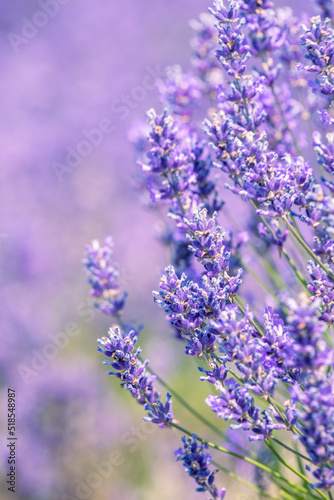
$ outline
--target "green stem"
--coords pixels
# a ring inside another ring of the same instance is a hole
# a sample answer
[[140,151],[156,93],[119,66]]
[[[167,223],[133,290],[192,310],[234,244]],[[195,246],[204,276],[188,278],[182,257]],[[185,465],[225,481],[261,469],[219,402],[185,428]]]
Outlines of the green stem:
[[[266,439],[265,442],[280,462],[293,472],[304,481],[309,485],[311,482],[306,476],[298,471],[293,467],[286,462],[276,451],[272,445],[270,443],[268,439]],[[328,498],[322,491],[317,488],[314,488],[314,492],[315,490],[320,496],[326,500],[328,500]],[[308,493],[312,495],[311,491]]]
[[[307,285],[308,285],[306,281],[289,256],[284,248],[282,248],[281,251],[285,257],[292,268],[296,275],[299,280],[307,290]],[[274,235],[272,229],[266,220],[262,215],[257,214],[260,219],[265,225],[270,232]],[[249,200],[255,211],[257,210],[257,208],[254,202],[251,199]]]
[[273,500],[280,500],[279,498],[275,497],[269,493],[247,481],[231,471],[214,461],[210,462],[230,477],[234,479],[240,483],[252,489],[263,496],[264,496]]
[[185,213],[183,206],[181,202],[179,194],[174,187],[175,183],[175,177],[173,172],[171,173],[172,183],[170,183],[172,186],[173,187],[175,196],[183,217],[184,217]]
[[[210,428],[216,434],[220,437],[222,437],[222,431],[213,424],[202,415],[194,408],[190,404],[185,401],[181,395],[180,395],[167,383],[149,366],[147,369],[151,374],[155,376],[162,386],[166,388],[185,408],[199,420]],[[116,318],[123,329],[125,329],[125,325],[119,315],[115,315]],[[138,358],[143,363],[143,360],[139,355]]]
[[[305,470],[304,465],[298,453],[297,458],[297,462],[299,470],[302,474],[305,474]],[[295,442],[294,444],[295,452],[299,453],[298,450],[297,443]],[[306,486],[307,488],[307,483],[304,482],[304,486]]]
[[304,240],[304,239],[300,237],[298,233],[288,220],[286,216],[284,216],[283,219],[285,222],[290,231],[297,240],[307,252],[328,275],[333,281],[334,279],[334,274],[328,269],[327,268],[318,257],[311,249]]
[[277,300],[277,297],[276,296],[270,289],[258,276],[246,263],[239,258],[241,264],[244,268],[257,282],[263,289],[266,293],[270,295],[276,300]]
[[267,259],[263,257],[259,250],[255,245],[250,242],[250,245],[254,251],[262,260],[262,264],[265,269],[272,284],[277,287],[278,291],[279,290],[284,287],[284,283],[274,264],[275,263],[268,260],[272,260],[270,255],[268,252],[268,257]]
[[279,445],[293,453],[299,457],[312,463],[312,460],[306,456],[300,453],[296,450],[295,450],[284,443],[275,438],[272,438],[273,441]]
[[166,388],[181,404],[185,408],[199,420],[210,428],[217,436],[221,438],[223,434],[222,430],[217,427],[208,420],[194,408],[180,395],[168,384],[149,366],[147,368],[150,373],[155,376],[162,386]]
[[[198,436],[197,437],[198,441],[202,442],[204,444],[225,454],[238,458],[255,466],[261,469],[279,479],[285,482],[295,489],[303,493],[310,493],[307,489],[301,486],[296,484],[282,476],[281,474],[271,469],[265,465],[258,461],[250,458],[228,450],[222,447],[208,441]],[[192,436],[192,433],[178,424],[174,421],[169,423],[169,425],[179,430],[183,433],[189,436]],[[318,497],[313,496],[317,499]]]
[[290,216],[295,226],[297,231],[301,238],[303,238],[303,236],[296,220],[294,216],[290,214]]
[[308,294],[309,292],[307,288],[308,284],[307,282],[290,257],[284,248],[281,249],[281,250],[284,256],[295,273],[298,279],[302,285],[306,288],[307,292]]
[[[290,493],[289,489],[283,484],[279,484],[279,486],[285,493],[284,498],[290,500],[305,500],[305,498],[303,494],[296,492]],[[276,481],[279,482],[279,480]]]

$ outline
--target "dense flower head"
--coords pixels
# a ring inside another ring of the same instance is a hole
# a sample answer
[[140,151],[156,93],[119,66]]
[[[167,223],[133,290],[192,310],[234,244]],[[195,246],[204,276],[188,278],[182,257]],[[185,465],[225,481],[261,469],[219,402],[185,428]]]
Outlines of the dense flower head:
[[217,213],[214,213],[212,218],[207,218],[207,209],[202,209],[194,213],[192,220],[185,219],[184,221],[189,231],[187,235],[189,243],[189,249],[193,252],[195,257],[203,266],[207,276],[211,278],[216,277],[228,269],[230,254],[226,249],[224,242],[224,234],[221,227],[216,224]]
[[219,198],[214,184],[210,178],[210,173],[212,165],[210,150],[194,128],[189,128],[188,124],[175,118],[166,109],[160,117],[153,109],[148,112],[148,116],[150,127],[149,140],[150,146],[143,161],[139,162],[145,179],[146,186],[150,194],[153,203],[158,203],[164,201],[169,202],[169,215],[181,222],[185,214],[189,213],[201,203],[205,205],[211,213],[216,210],[220,210],[223,204]]
[[[314,251],[318,252],[323,244],[326,244],[333,234],[334,222],[334,201],[332,196],[325,193],[326,186],[332,191],[333,187],[331,181],[323,181],[324,186],[320,184],[314,184],[305,197],[306,202],[304,215],[299,216],[300,220],[304,221],[308,224],[316,228],[317,231],[317,235],[314,239],[315,247],[319,249]],[[327,261],[329,256],[326,257],[326,252],[320,251],[320,252]],[[324,241],[319,245],[318,245],[319,237]]]
[[290,348],[291,340],[288,329],[283,320],[279,315],[275,313],[271,307],[267,307],[264,314],[264,329],[265,335],[259,340],[259,344],[266,354],[267,360],[270,360],[272,366],[276,366],[278,370],[282,365],[284,356],[284,352]]
[[159,292],[153,292],[155,302],[165,311],[172,326],[179,330],[182,337],[189,342],[186,348],[186,353],[191,355],[198,354],[202,352],[211,352],[215,347],[214,345],[215,337],[207,326],[208,319],[218,317],[226,302],[229,296],[229,284],[227,284],[222,276],[215,278],[208,278],[205,274],[202,277],[199,284],[188,279],[184,273],[179,279],[172,266],[168,266],[165,271],[161,279]]
[[220,492],[215,485],[215,473],[218,471],[211,471],[209,466],[212,459],[210,454],[206,452],[207,446],[199,442],[196,434],[193,434],[191,438],[182,437],[183,447],[174,452],[177,460],[182,460],[186,471],[189,476],[195,479],[196,483],[200,486],[195,491],[203,492],[207,491],[211,493],[211,498],[224,500],[226,490],[223,488]]
[[287,368],[283,362],[284,353],[289,344],[289,338],[283,322],[278,316],[274,314],[271,308],[266,308],[264,316],[264,334],[261,338],[250,321],[252,317],[247,308],[243,316],[235,305],[231,304],[226,306],[217,320],[212,320],[210,324],[213,332],[216,335],[220,353],[224,361],[235,364],[247,388],[254,393],[266,397],[274,392],[278,380],[286,376]]
[[224,386],[220,385],[219,390],[220,395],[208,395],[206,402],[213,412],[217,414],[217,417],[226,420],[232,420],[237,423],[231,425],[232,430],[240,428],[247,431],[253,432],[249,437],[251,441],[268,439],[271,435],[273,430],[285,429],[285,425],[280,423],[276,423],[265,409],[262,413],[260,408],[254,404],[254,399],[250,394],[247,388],[241,386],[235,383],[234,379],[229,379],[225,381]]
[[171,325],[179,331],[180,336],[187,341],[185,353],[189,355],[206,356],[214,352],[216,348],[215,343],[216,337],[214,331],[209,325],[209,320],[218,319],[227,302],[232,300],[238,290],[241,283],[241,268],[234,277],[229,275],[229,266],[230,252],[225,250],[224,235],[221,228],[216,221],[217,213],[211,218],[207,218],[207,210],[199,208],[190,220],[184,218],[184,224],[187,230],[187,236],[190,250],[204,269],[200,276],[195,280],[188,279],[184,273],[179,277],[174,267],[170,265],[166,268],[160,283],[160,291],[153,292],[155,302],[166,312]]
[[166,396],[166,403],[164,404],[157,398],[157,400],[153,402],[148,403],[145,405],[145,409],[148,413],[148,417],[144,417],[143,420],[146,421],[161,425],[161,426],[168,425],[169,422],[173,420],[173,416],[171,398],[171,394],[167,393]]
[[277,21],[277,17],[276,12],[272,9],[273,3],[269,1],[242,1],[240,7],[240,13],[244,15],[246,20],[246,25],[248,33],[248,38],[250,42],[251,54],[257,56],[262,56],[268,53],[270,54],[284,45],[286,40],[286,30],[281,28]]
[[313,180],[313,171],[307,162],[301,157],[293,157],[286,155],[279,160],[276,154],[268,149],[268,143],[265,131],[257,138],[251,131],[241,140],[227,130],[224,139],[222,135],[222,129],[219,123],[208,123],[208,134],[211,140],[219,161],[217,166],[229,174],[234,181],[234,187],[227,185],[234,193],[238,194],[244,199],[250,198],[258,203],[262,208],[257,212],[261,215],[266,215],[270,217],[277,217],[286,215],[294,204],[298,206],[306,206],[306,196]]
[[221,364],[214,362],[212,368],[208,370],[200,366],[198,368],[200,372],[205,374],[207,376],[201,376],[200,379],[202,381],[207,381],[213,384],[217,382],[223,382],[226,378],[228,374],[229,370],[229,366],[226,366],[226,362],[224,358],[223,357],[219,357],[218,359]]
[[113,240],[110,236],[105,238],[104,246],[100,246],[98,241],[94,240],[91,245],[86,245],[86,255],[83,262],[89,283],[92,286],[91,295],[101,300],[95,305],[104,313],[110,315],[120,314],[124,307],[127,294],[120,292],[120,286],[118,266],[113,262]]
[[208,9],[216,18],[218,22],[217,26],[219,37],[219,42],[220,48],[217,52],[217,56],[228,75],[234,77],[238,75],[242,75],[246,69],[246,63],[250,56],[250,48],[247,43],[242,30],[245,20],[239,17],[239,13],[237,7],[237,2],[230,0],[225,7],[222,1],[218,0],[214,2],[214,9]]
[[149,162],[146,164],[140,163],[144,174],[158,174],[164,177],[166,182],[161,186],[161,190],[160,197],[169,195],[172,189],[169,183],[168,175],[174,174],[188,168],[189,160],[184,152],[177,147],[178,129],[174,118],[165,110],[163,114],[159,117],[152,108],[148,113],[150,128],[149,140],[151,144],[151,148],[147,155]]

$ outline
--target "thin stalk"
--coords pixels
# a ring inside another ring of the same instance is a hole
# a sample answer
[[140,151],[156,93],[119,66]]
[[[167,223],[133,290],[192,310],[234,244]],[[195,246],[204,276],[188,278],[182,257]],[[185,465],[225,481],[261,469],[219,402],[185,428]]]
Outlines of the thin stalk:
[[293,453],[297,456],[312,463],[312,460],[306,456],[300,453],[296,450],[295,450],[284,443],[275,438],[272,438],[273,441],[284,448]]
[[[196,418],[211,429],[219,438],[223,438],[228,442],[233,445],[237,448],[244,453],[246,453],[245,449],[237,443],[236,443],[225,435],[224,434],[223,430],[220,429],[213,424],[202,415],[193,407],[167,383],[148,365],[147,369],[151,374],[155,376],[162,386],[166,388],[172,395],[176,399],[180,402],[182,406],[186,409]],[[138,359],[142,362],[143,361],[139,355]]]
[[252,489],[263,496],[264,496],[273,500],[280,500],[279,498],[274,496],[262,489],[256,486],[242,478],[233,472],[231,471],[214,461],[210,462],[230,477],[234,479],[240,483]]
[[208,420],[202,415],[194,408],[179,394],[167,383],[153,370],[149,366],[147,369],[151,374],[155,376],[162,386],[166,388],[181,404],[185,408],[193,415],[199,420],[210,428],[218,437],[222,438],[223,432],[217,427]]
[[[295,489],[303,493],[309,493],[309,491],[305,488],[292,482],[284,477],[279,473],[271,469],[267,466],[256,460],[250,458],[228,450],[222,447],[208,441],[198,436],[197,437],[198,441],[202,442],[204,444],[225,454],[238,458],[255,466],[261,469],[277,478],[282,480],[288,484]],[[169,425],[179,430],[183,433],[189,436],[192,436],[192,433],[178,424],[174,421],[169,423]],[[315,498],[319,498],[314,495],[311,495]]]
[[[302,283],[304,287],[307,287],[307,283],[305,279],[303,277],[300,272],[296,267],[284,248],[281,249],[281,250],[283,254],[292,268],[300,282]],[[260,219],[271,233],[274,234],[271,227],[263,216],[257,214]],[[253,200],[249,199],[250,203],[256,212],[257,208]]]
[[[260,336],[263,337],[264,335],[264,333],[263,332],[252,318],[248,318],[250,319],[248,320],[252,326],[256,329]],[[234,296],[233,299],[234,303],[236,304],[240,311],[243,315],[246,315],[245,311],[243,307],[236,296]]]
[[[238,296],[236,295],[237,298],[239,303],[245,311],[245,303],[241,296],[240,295]],[[262,328],[262,324],[261,323],[257,318],[253,312],[253,314],[255,323],[257,324],[260,329]]]
[[[305,262],[303,261],[307,260],[308,262],[308,256],[302,247],[297,248],[294,244],[291,248],[291,255],[299,269],[304,270],[305,268]],[[302,259],[301,261],[301,257],[302,255]],[[294,240],[293,243],[295,243]]]
[[296,220],[294,216],[290,214],[291,219],[295,226],[297,231],[301,238],[303,238],[303,236]]
[[[297,462],[299,470],[302,474],[305,474],[305,470],[304,465],[302,462],[301,457],[300,459],[299,453],[296,458],[297,458]],[[298,452],[297,443],[294,443],[294,447],[296,452]],[[308,486],[307,485],[304,481],[304,486]]]
[[241,264],[245,269],[257,282],[263,289],[266,293],[270,295],[277,300],[277,298],[275,294],[270,289],[258,276],[245,262],[240,259],[239,259]]
[[176,190],[174,186],[175,184],[175,177],[173,171],[171,174],[172,182],[171,184],[174,190],[175,196],[183,217],[184,217],[185,213],[183,206],[180,199],[179,194]]
[[262,260],[262,264],[264,267],[273,285],[277,287],[278,291],[279,290],[283,287],[284,287],[284,283],[282,280],[280,275],[275,267],[273,262],[269,262],[269,257],[271,261],[272,260],[270,254],[268,256],[268,260],[262,257],[264,256],[262,255],[255,245],[250,242],[250,246],[254,251]]
[[[285,485],[279,484],[279,487],[285,492],[285,496],[283,498],[290,500],[305,500],[305,496],[302,494],[294,491],[292,494]],[[278,486],[276,482],[275,484]],[[278,479],[277,481],[279,481]]]
[[230,368],[229,370],[229,374],[230,372],[236,379],[237,380],[241,383],[242,383],[243,385],[244,381],[235,371]]
[[282,253],[288,262],[291,267],[294,271],[297,277],[300,282],[306,289],[309,294],[309,292],[307,288],[308,284],[307,282],[290,257],[284,248],[283,248],[281,249]]
[[286,216],[283,216],[283,220],[284,220],[287,226],[293,235],[302,246],[307,252],[328,275],[333,281],[334,279],[334,274],[328,269],[327,268],[318,257],[307,244],[304,240],[304,239],[300,237],[298,233],[294,228],[289,221]]
[[[298,471],[293,467],[290,465],[281,457],[270,443],[268,439],[266,439],[265,442],[280,462],[293,472],[304,481],[309,485],[311,482],[306,476]],[[328,498],[322,491],[317,488],[314,488],[314,492],[315,490],[323,499],[328,500]]]
[[[147,369],[151,374],[155,376],[162,386],[166,388],[185,408],[199,420],[210,428],[214,433],[220,437],[222,437],[222,431],[208,420],[202,415],[194,408],[180,395],[166,382],[149,366]],[[124,330],[125,328],[124,323],[118,314],[116,317],[119,323]],[[144,361],[139,355],[138,358],[142,363]]]
[[277,403],[276,402],[271,396],[268,396],[268,400],[269,404],[271,404],[279,415],[283,422],[289,427],[289,423],[284,413],[285,413],[285,408],[281,405]]

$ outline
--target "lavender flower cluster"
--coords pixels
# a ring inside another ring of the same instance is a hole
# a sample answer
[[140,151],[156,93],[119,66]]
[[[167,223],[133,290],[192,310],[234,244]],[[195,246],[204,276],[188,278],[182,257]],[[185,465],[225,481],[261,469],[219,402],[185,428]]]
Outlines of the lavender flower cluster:
[[[169,69],[165,80],[156,84],[164,109],[161,114],[152,109],[148,113],[149,132],[146,143],[141,137],[141,157],[138,162],[153,207],[159,207],[167,229],[160,241],[170,249],[171,261],[162,273],[159,290],[153,292],[154,301],[162,308],[176,336],[184,343],[184,353],[198,358],[201,380],[211,384],[205,403],[218,418],[231,423],[231,429],[244,429],[251,444],[248,452],[241,454],[225,448],[223,425],[219,444],[213,444],[182,427],[171,412],[171,394],[164,405],[153,385],[156,379],[139,357],[140,349],[133,351],[139,333],[123,324],[118,315],[125,305],[125,296],[118,298],[117,271],[112,259],[110,239],[102,249],[96,244],[87,248],[85,264],[94,295],[103,299],[101,310],[115,317],[118,324],[100,343],[99,350],[109,358],[113,373],[149,413],[145,419],[184,432],[183,447],[175,452],[178,460],[183,460],[186,471],[211,498],[224,498],[226,492],[215,485],[215,471],[210,470],[211,455],[204,450],[208,447],[250,463],[269,474],[272,484],[270,491],[251,484],[262,498],[333,498],[334,472],[334,358],[332,326],[334,322],[334,184],[331,178],[334,174],[334,100],[334,5],[332,1],[314,1],[307,16],[295,17],[289,8],[277,9],[270,0],[215,0],[212,8],[191,24],[194,29],[192,71],[184,72],[177,66]],[[277,461],[277,468],[266,467],[260,447],[261,442]],[[223,201],[223,186],[244,202]],[[287,468],[295,474],[294,483],[286,477]],[[234,473],[234,479],[245,482]]]

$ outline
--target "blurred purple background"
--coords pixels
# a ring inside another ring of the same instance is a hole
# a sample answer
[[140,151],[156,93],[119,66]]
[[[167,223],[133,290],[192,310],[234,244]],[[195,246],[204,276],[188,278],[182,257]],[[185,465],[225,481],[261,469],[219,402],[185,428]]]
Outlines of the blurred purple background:
[[[1,407],[6,407],[7,386],[17,391],[18,471],[18,498],[28,500],[77,498],[76,488],[80,485],[82,498],[130,500],[184,498],[199,498],[172,455],[179,442],[175,435],[140,427],[142,410],[118,390],[116,381],[108,377],[96,349],[96,338],[104,334],[110,322],[94,310],[88,300],[88,289],[81,264],[85,244],[96,238],[103,239],[106,234],[112,234],[116,243],[115,258],[120,263],[122,282],[130,293],[128,315],[150,326],[144,341],[153,364],[158,359],[162,374],[173,372],[180,358],[162,314],[153,304],[151,292],[157,286],[160,269],[166,264],[166,256],[152,234],[153,215],[142,208],[134,192],[135,158],[127,136],[133,122],[144,119],[147,108],[158,105],[152,75],[160,76],[166,66],[177,63],[189,68],[191,30],[187,22],[208,8],[207,0],[128,0],[118,1],[58,0],[16,0],[0,7],[2,77],[0,81],[1,109],[0,134],[1,153],[0,240],[3,286],[0,295],[2,346],[0,353]],[[87,478],[97,470],[97,465],[115,450],[113,471],[100,483],[88,487]],[[6,499],[6,479],[2,476],[1,489]],[[186,374],[181,377],[185,387],[191,376]],[[194,368],[193,362],[186,360],[184,366]],[[0,458],[6,462],[5,449]]]

